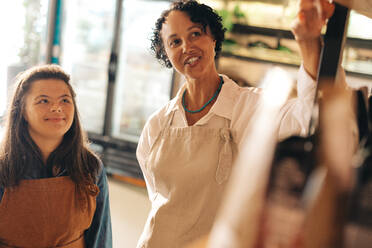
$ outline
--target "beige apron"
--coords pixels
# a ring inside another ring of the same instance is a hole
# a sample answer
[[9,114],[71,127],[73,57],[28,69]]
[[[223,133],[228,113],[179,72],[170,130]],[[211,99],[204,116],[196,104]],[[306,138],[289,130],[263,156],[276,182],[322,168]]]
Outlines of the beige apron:
[[33,248],[49,248],[53,247],[68,248],[85,248],[84,232],[91,224],[96,207],[96,196],[97,192],[90,194],[76,194],[76,190],[75,183],[68,177],[58,177],[30,180],[22,180],[19,186],[12,188],[6,188],[0,204],[0,248],[6,247]]
[[148,175],[154,186],[155,197],[152,201],[152,208],[143,233],[137,247],[160,248],[170,248],[183,247],[187,244],[209,233],[215,218],[217,209],[220,204],[227,180],[230,174],[233,158],[236,152],[236,146],[232,139],[227,118],[223,128],[213,129],[201,126],[192,126],[181,128],[171,127],[174,111],[169,116],[165,129],[161,131],[150,151],[149,157],[145,165],[148,172]]

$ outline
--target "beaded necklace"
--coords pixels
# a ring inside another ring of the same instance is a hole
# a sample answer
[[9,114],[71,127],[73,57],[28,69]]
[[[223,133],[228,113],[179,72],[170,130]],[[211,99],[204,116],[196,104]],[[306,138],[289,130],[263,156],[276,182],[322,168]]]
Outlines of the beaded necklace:
[[184,92],[182,96],[182,105],[185,111],[186,111],[190,113],[196,113],[200,112],[210,103],[215,99],[221,90],[222,86],[224,82],[222,76],[220,76],[220,83],[218,88],[214,94],[200,109],[196,110],[188,110],[186,107],[185,101],[185,97],[186,89]]

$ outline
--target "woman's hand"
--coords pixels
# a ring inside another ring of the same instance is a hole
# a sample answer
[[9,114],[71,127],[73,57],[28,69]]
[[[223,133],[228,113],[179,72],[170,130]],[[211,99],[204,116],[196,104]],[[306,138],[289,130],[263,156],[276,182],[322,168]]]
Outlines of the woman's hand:
[[303,60],[303,64],[306,71],[315,79],[317,75],[317,71],[318,67],[321,44],[320,37],[322,28],[325,24],[327,20],[331,17],[334,11],[334,5],[327,0],[299,0],[299,4],[298,13],[296,18],[292,26],[292,31],[300,47],[301,53]]
[[324,26],[326,22],[332,15],[334,11],[334,5],[327,0],[299,0],[299,7],[297,17],[293,24],[292,29],[293,32],[297,41],[312,40],[318,39],[320,36],[322,27]]

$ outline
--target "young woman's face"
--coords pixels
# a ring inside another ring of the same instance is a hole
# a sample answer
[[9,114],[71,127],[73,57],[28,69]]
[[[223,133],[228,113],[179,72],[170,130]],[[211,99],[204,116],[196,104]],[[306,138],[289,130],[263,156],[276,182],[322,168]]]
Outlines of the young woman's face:
[[214,60],[215,54],[214,47],[215,49],[215,41],[208,26],[204,32],[201,24],[192,22],[187,14],[181,11],[171,11],[167,17],[165,22],[162,27],[161,34],[162,39],[166,53],[174,68],[180,73],[187,77],[196,78],[207,75],[216,69]]
[[75,107],[73,101],[71,93],[67,85],[63,80],[57,79],[44,79],[33,82],[29,91],[26,96],[25,103],[25,118],[28,124],[28,128],[30,135],[34,140],[53,139],[62,140],[63,136],[70,128],[72,124],[74,116],[74,111]]

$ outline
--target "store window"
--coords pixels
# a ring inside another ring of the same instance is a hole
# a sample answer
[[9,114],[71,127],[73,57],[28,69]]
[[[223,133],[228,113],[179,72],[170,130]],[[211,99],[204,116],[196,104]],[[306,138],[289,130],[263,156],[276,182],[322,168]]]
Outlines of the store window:
[[128,141],[137,142],[146,121],[152,113],[164,105],[170,99],[172,83],[172,76],[173,70],[166,68],[159,63],[150,52],[150,39],[155,22],[163,10],[169,6],[169,1],[125,0],[123,7],[123,16],[121,34],[118,74],[116,82],[115,100],[114,105],[113,136]]
[[115,0],[109,0],[105,1],[97,0],[67,0],[63,2],[62,29],[62,38],[60,62],[63,68],[71,74],[72,83],[77,94],[77,102],[84,129],[93,132],[101,134],[103,130],[108,76],[108,67],[114,28]]
[[14,78],[18,73],[32,66],[45,62],[47,18],[48,6],[48,0],[25,0],[21,1],[0,1],[0,29],[2,33],[2,39],[0,39],[0,118],[4,113]]

